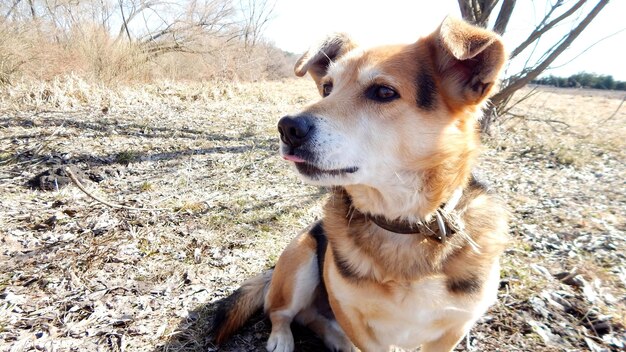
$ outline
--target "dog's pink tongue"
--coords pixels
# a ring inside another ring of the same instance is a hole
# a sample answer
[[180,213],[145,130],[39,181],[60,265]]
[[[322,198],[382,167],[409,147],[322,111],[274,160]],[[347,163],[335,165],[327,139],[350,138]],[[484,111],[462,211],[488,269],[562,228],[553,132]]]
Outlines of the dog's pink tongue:
[[300,163],[305,162],[305,160],[297,156],[293,155],[283,155],[283,159],[290,161],[297,162],[295,163]]

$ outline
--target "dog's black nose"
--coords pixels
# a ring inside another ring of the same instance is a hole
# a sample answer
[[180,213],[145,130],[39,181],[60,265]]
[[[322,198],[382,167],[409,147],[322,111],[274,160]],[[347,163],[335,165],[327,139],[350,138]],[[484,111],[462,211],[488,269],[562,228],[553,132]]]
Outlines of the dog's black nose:
[[307,116],[297,116],[293,117],[289,116],[283,116],[278,123],[278,131],[279,131],[281,140],[286,144],[292,147],[300,147],[309,138],[313,125]]

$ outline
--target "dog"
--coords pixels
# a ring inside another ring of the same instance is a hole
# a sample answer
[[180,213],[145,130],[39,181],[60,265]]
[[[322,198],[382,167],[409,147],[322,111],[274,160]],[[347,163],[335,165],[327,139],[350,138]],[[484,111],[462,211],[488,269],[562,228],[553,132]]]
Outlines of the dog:
[[215,341],[219,345],[244,324],[255,311],[263,307],[273,324],[266,348],[273,352],[293,351],[295,343],[289,325],[295,321],[309,328],[322,338],[327,347],[334,351],[383,351],[395,346],[406,348],[420,347],[427,352],[453,350],[481,315],[496,301],[499,284],[499,260],[507,241],[507,210],[503,203],[472,175],[479,148],[478,121],[506,60],[505,49],[499,35],[454,18],[446,18],[434,32],[409,45],[394,45],[365,49],[359,47],[345,34],[332,35],[303,55],[295,65],[296,76],[312,75],[322,98],[299,113],[281,118],[278,123],[281,156],[293,165],[303,180],[311,184],[331,187],[331,194],[325,205],[323,218],[293,239],[281,255],[274,268],[247,281],[218,307],[213,326]]

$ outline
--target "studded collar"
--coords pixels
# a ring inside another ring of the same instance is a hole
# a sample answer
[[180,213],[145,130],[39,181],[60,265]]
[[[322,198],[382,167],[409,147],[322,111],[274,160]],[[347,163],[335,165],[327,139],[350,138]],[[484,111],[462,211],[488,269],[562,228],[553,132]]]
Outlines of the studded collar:
[[448,238],[456,233],[459,229],[459,225],[450,214],[457,205],[462,194],[462,189],[457,189],[449,201],[437,209],[429,221],[414,222],[399,219],[389,220],[382,216],[363,213],[353,206],[350,196],[346,194],[349,212],[356,212],[361,213],[366,220],[370,221],[379,227],[388,231],[399,234],[414,235],[421,235],[441,243],[445,243]]

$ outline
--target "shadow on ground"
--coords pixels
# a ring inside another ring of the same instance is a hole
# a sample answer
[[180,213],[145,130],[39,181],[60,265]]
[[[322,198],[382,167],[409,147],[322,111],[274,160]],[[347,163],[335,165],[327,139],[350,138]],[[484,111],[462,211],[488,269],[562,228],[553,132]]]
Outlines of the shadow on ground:
[[80,111],[73,114],[60,112],[46,111],[50,114],[62,114],[62,116],[72,116],[72,118],[41,117],[37,119],[25,117],[18,117],[0,118],[0,127],[4,128],[18,126],[25,128],[31,128],[45,126],[50,129],[38,135],[14,135],[6,137],[11,139],[30,138],[43,136],[51,134],[51,130],[61,127],[72,128],[94,132],[110,133],[114,131],[118,135],[133,137],[150,138],[174,138],[178,139],[183,138],[193,139],[202,138],[218,141],[231,141],[237,138],[207,132],[202,130],[189,128],[170,128],[145,124],[129,123],[113,118],[106,118],[93,121],[82,121],[74,117],[73,115],[79,116],[92,113],[85,111]]
[[125,151],[106,155],[80,154],[67,158],[62,154],[51,152],[40,154],[32,150],[21,151],[13,154],[14,162],[22,164],[38,164],[42,162],[49,164],[70,164],[84,163],[97,166],[117,164],[125,165],[131,162],[160,161],[165,161],[177,159],[188,156],[199,155],[204,155],[218,153],[227,153],[238,154],[253,151],[263,150],[269,152],[274,152],[278,148],[273,145],[274,139],[269,137],[268,139],[248,139],[245,144],[233,146],[218,146],[207,148],[183,149],[169,152],[151,153],[132,151]]
[[[201,306],[189,313],[188,317],[182,320],[169,339],[163,345],[159,345],[153,352],[161,352],[222,351],[226,352],[245,351],[265,351],[265,344],[269,336],[271,328],[271,323],[261,312],[257,312],[238,333],[231,337],[228,342],[220,346],[213,345],[210,334],[212,321],[218,302],[213,302]],[[321,340],[306,328],[294,323],[292,327],[295,344],[295,352],[313,352],[328,351]]]
[[[85,163],[90,166],[100,166],[116,164],[127,164],[131,162],[160,161],[166,161],[196,155],[225,154],[223,153],[237,154],[260,150],[272,153],[277,153],[277,141],[276,137],[264,138],[256,138],[243,132],[240,136],[232,136],[184,127],[178,128],[172,128],[132,123],[124,123],[112,118],[88,122],[70,118],[42,117],[38,119],[21,117],[0,118],[0,128],[19,127],[27,129],[46,126],[33,133],[26,133],[1,137],[0,140],[21,141],[20,144],[30,144],[30,148],[25,148],[5,151],[4,160],[0,159],[0,165],[17,163],[23,166],[43,163],[49,165],[59,164],[70,165],[81,163]],[[236,145],[225,146],[221,145],[212,146],[207,148],[185,148],[166,152],[150,153],[139,150],[125,150],[103,155],[91,153],[64,155],[46,149],[47,139],[53,137],[68,139],[73,135],[65,132],[59,132],[58,128],[72,128],[77,129],[81,132],[98,132],[103,136],[114,135],[135,138],[183,139],[204,140],[216,143],[234,142]]]

